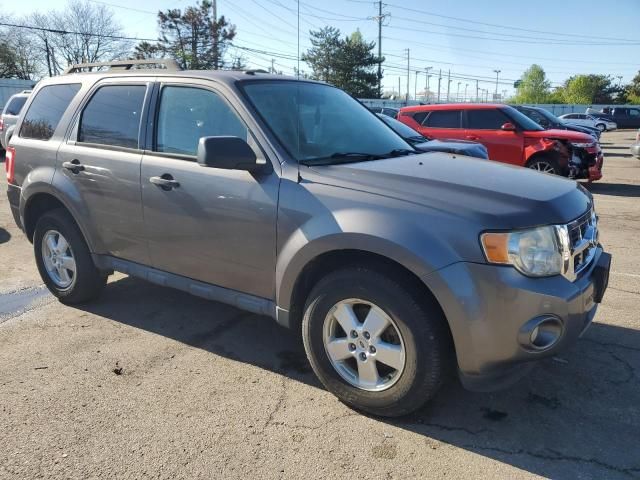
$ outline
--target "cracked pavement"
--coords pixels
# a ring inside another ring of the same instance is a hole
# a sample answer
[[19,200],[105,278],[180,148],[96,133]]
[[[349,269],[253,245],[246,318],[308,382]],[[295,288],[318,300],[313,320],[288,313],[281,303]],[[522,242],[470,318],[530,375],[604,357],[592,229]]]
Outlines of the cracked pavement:
[[614,259],[609,288],[594,324],[570,351],[541,363],[530,376],[507,390],[493,393],[469,393],[452,380],[436,399],[412,416],[391,420],[369,417],[350,410],[323,389],[310,370],[297,337],[270,320],[121,275],[113,276],[100,301],[78,308],[64,307],[43,290],[33,259],[32,247],[13,223],[4,193],[0,197],[0,446],[0,478],[343,478],[345,474],[362,478],[476,478],[480,477],[614,479],[640,478],[640,224],[640,161],[606,148],[631,144],[632,131],[604,133],[605,165],[603,181],[591,187],[601,221],[601,238]]

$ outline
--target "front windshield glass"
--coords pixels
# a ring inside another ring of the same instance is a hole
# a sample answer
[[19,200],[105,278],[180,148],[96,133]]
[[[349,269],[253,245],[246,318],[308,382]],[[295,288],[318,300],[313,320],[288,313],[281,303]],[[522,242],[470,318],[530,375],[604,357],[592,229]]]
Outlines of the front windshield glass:
[[382,114],[377,115],[388,125],[396,132],[404,138],[422,138],[422,135],[407,125],[397,120]]
[[545,129],[525,115],[514,108],[508,106],[504,108],[504,112],[524,130],[527,131],[541,131]]
[[392,130],[386,126],[369,110],[340,89],[326,85],[308,82],[284,81],[251,82],[244,85],[245,93],[260,115],[290,155],[299,162],[306,163],[340,157],[344,158],[348,157],[354,161],[394,156],[394,152],[412,150],[412,147]]
[[541,109],[536,109],[536,112],[548,119],[548,120],[554,124],[560,124],[561,122],[557,117],[548,111],[543,108],[539,108]]

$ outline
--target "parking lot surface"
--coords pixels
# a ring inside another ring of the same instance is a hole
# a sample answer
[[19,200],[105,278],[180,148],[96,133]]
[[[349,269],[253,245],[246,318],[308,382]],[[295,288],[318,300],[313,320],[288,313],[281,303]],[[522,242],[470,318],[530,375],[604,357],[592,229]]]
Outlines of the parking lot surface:
[[622,131],[603,134],[605,160],[603,180],[591,186],[600,220],[601,240],[614,257],[609,289],[593,324],[572,350],[541,363],[526,380],[497,393],[469,393],[453,379],[436,399],[412,416],[392,420],[368,417],[347,408],[323,389],[310,370],[298,338],[271,320],[121,275],[113,276],[99,301],[82,307],[64,307],[47,292],[38,276],[31,245],[13,223],[2,184],[0,199],[0,478],[343,478],[347,475],[363,478],[522,478],[541,477],[591,479],[640,478],[640,162],[628,153],[636,132]]

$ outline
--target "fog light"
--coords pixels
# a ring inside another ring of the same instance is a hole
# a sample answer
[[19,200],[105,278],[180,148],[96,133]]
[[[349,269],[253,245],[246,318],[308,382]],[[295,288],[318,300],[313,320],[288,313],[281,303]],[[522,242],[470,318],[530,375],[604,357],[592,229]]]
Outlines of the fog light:
[[561,320],[554,316],[541,316],[530,320],[522,326],[518,334],[518,340],[522,347],[528,350],[537,352],[546,350],[554,346],[560,339],[563,333],[563,324]]

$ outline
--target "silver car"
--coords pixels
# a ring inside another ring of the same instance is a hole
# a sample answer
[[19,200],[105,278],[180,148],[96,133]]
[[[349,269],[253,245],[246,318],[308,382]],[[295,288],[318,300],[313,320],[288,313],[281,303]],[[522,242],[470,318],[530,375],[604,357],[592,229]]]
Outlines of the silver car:
[[5,149],[9,139],[12,134],[19,115],[23,107],[31,92],[31,90],[23,90],[22,92],[15,94],[9,98],[3,109],[0,119],[0,143]]
[[481,390],[500,388],[525,375],[538,360],[557,355],[574,343],[590,324],[607,287],[610,258],[598,241],[598,221],[592,196],[574,181],[519,167],[439,152],[419,153],[357,101],[339,89],[323,83],[249,71],[125,70],[143,62],[118,62],[119,70],[68,74],[41,81],[27,103],[7,150],[8,198],[15,219],[34,246],[35,260],[44,283],[60,301],[70,305],[97,299],[109,275],[117,271],[266,316],[299,332],[312,368],[327,389],[349,405],[376,415],[397,416],[413,411],[435,395],[449,372],[457,372],[466,388]]

